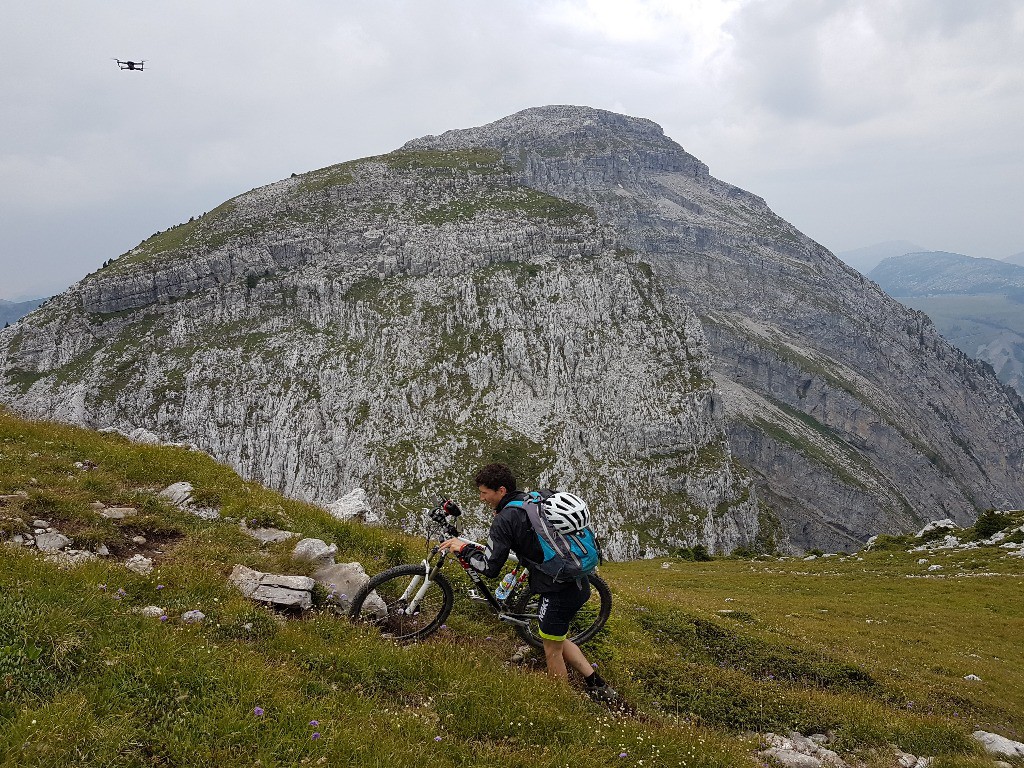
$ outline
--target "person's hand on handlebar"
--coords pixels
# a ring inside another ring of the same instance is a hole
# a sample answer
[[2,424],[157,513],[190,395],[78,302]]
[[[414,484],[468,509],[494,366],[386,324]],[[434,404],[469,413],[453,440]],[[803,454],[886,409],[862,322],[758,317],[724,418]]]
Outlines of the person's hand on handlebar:
[[460,537],[454,537],[446,540],[439,545],[439,551],[448,551],[459,556],[462,551],[467,545],[475,549],[479,549],[479,545],[474,542],[468,540]]

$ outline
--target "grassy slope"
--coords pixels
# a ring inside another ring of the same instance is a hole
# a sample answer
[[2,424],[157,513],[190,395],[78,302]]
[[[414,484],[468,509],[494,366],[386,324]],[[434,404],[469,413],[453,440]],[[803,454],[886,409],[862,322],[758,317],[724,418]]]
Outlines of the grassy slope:
[[[877,552],[862,560],[670,562],[611,563],[603,568],[618,600],[608,630],[587,652],[638,707],[636,715],[613,717],[570,690],[505,662],[516,643],[510,631],[463,599],[442,635],[421,646],[399,648],[326,613],[284,623],[229,588],[224,577],[237,561],[269,571],[301,571],[287,561],[288,544],[262,549],[228,521],[204,522],[165,507],[154,493],[171,482],[188,480],[226,515],[285,526],[339,544],[339,561],[360,559],[371,572],[422,554],[423,541],[333,520],[325,513],[247,483],[203,455],[146,446],[65,426],[25,422],[0,410],[0,495],[25,490],[29,497],[0,507],[0,525],[12,531],[18,520],[44,516],[82,544],[106,543],[121,559],[139,548],[130,538],[142,532],[158,569],[149,577],[133,575],[116,562],[96,562],[66,571],[9,547],[0,551],[0,765],[415,765],[664,765],[715,766],[753,765],[744,731],[833,729],[843,750],[884,765],[873,751],[894,742],[912,753],[943,755],[940,765],[985,765],[966,737],[978,726],[1020,739],[1024,733],[1024,614],[1019,597],[1024,564],[995,550],[935,557],[947,579],[906,578],[926,572],[914,554]],[[142,516],[104,522],[87,505],[95,501],[139,506]],[[152,603],[167,608],[168,622],[142,618],[132,610]],[[210,617],[203,626],[184,626],[177,617],[195,607]],[[72,463],[88,458],[100,465],[93,473],[75,470]],[[983,678],[974,684],[961,679],[970,672]]]

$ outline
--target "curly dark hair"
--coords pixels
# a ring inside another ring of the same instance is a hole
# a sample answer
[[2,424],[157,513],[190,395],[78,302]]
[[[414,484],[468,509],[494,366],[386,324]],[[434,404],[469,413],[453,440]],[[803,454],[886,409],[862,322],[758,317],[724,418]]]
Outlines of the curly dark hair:
[[496,491],[503,487],[509,492],[516,491],[517,487],[516,480],[509,467],[500,463],[491,463],[481,468],[477,473],[474,480],[476,486],[484,486],[492,490]]

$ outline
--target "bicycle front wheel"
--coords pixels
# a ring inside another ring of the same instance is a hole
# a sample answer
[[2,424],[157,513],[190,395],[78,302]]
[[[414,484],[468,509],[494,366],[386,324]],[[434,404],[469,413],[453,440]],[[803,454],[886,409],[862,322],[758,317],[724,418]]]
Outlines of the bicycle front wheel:
[[[579,645],[591,640],[604,626],[610,614],[612,603],[611,591],[606,581],[592,573],[589,577],[591,588],[591,596],[574,618],[570,625],[568,639]],[[532,616],[527,626],[514,625],[515,631],[525,642],[538,649],[543,648],[543,639],[539,633],[539,622],[537,616],[541,595],[527,590],[515,603],[511,609],[513,613]]]
[[406,564],[387,569],[369,580],[354,597],[349,613],[350,618],[358,622],[379,627],[384,636],[399,642],[413,642],[425,639],[438,630],[447,618],[454,604],[454,595],[451,584],[443,574],[437,573],[424,591],[424,568],[423,564]]

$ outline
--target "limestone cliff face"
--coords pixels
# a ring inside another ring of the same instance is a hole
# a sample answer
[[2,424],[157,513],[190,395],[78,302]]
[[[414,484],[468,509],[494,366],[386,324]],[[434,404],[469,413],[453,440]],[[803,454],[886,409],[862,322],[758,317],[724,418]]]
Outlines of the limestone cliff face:
[[772,213],[760,198],[719,181],[650,121],[579,107],[544,107],[519,113],[487,126],[415,140],[399,151],[298,176],[237,197],[209,214],[152,238],[0,335],[0,399],[22,412],[99,426],[143,427],[174,440],[189,440],[253,478],[303,498],[326,502],[361,484],[397,519],[411,519],[431,490],[468,497],[466,477],[482,460],[506,459],[531,481],[578,489],[592,500],[616,558],[700,543],[722,550],[771,535],[776,516],[796,545],[844,548],[879,531],[908,530],[923,518],[971,519],[981,507],[1022,504],[1022,410],[991,375],[941,339],[924,316],[906,309]]
[[530,483],[577,489],[592,501],[611,556],[623,558],[699,543],[722,550],[756,538],[760,508],[749,480],[734,467],[722,425],[714,415],[714,385],[703,329],[690,308],[662,289],[648,265],[623,246],[590,209],[524,187],[495,151],[403,151],[292,178],[239,197],[200,219],[162,233],[84,280],[0,337],[0,357],[4,362],[3,400],[24,413],[97,426],[142,427],[173,440],[188,440],[261,482],[308,500],[329,502],[356,486],[365,486],[395,521],[412,521],[432,491],[472,500],[469,479],[480,462],[506,460]]

